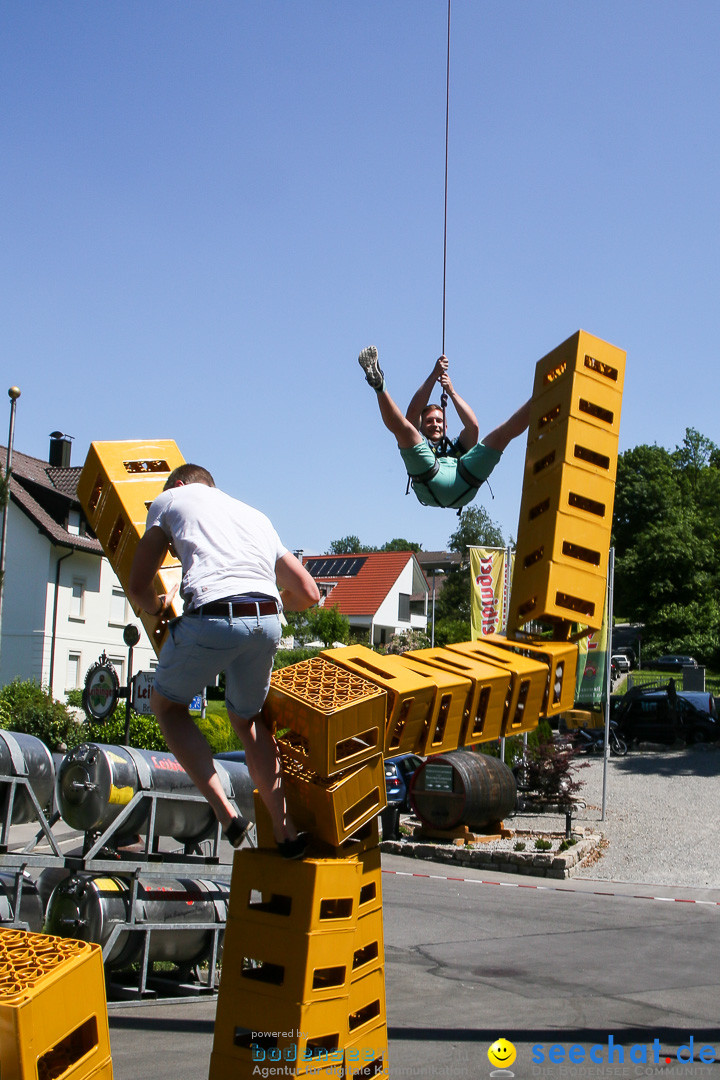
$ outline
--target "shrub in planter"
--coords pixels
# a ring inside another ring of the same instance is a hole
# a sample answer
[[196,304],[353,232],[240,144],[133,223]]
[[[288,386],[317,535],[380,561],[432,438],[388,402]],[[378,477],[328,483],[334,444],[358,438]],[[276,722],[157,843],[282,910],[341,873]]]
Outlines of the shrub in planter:
[[79,735],[80,726],[66,705],[54,699],[49,689],[29,680],[17,679],[0,689],[0,721],[4,728],[39,738],[52,751],[61,751],[82,741]]

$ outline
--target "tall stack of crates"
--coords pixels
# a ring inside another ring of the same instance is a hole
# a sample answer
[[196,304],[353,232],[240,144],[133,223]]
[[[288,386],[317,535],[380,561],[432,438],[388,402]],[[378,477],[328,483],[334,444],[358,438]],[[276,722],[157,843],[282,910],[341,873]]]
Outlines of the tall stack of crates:
[[277,728],[289,811],[297,827],[312,832],[313,844],[304,860],[287,861],[278,854],[268,813],[256,795],[258,849],[235,853],[209,1080],[228,1080],[259,1075],[264,1068],[282,1070],[284,1075],[342,1076],[352,1078],[388,1076],[381,876],[377,814],[387,804],[383,760],[387,697],[384,691],[357,673],[318,657],[274,672],[264,717]]
[[600,628],[604,609],[617,460],[619,430],[626,352],[580,330],[537,363],[532,402],[508,623],[509,636],[515,636],[527,622],[583,623],[594,630]]
[[[173,440],[160,440],[155,442],[114,441],[92,443],[78,483],[78,497],[87,518],[123,588],[127,592],[129,574],[138,541],[144,533],[148,507],[161,491],[170,473],[185,461]],[[172,611],[161,618],[140,611],[139,616],[157,653],[161,650],[170,618],[181,613],[182,603],[178,596],[173,602]],[[181,580],[180,562],[169,553],[158,574],[155,584],[159,594],[165,594]]]
[[15,1080],[106,1080],[112,1080],[112,1072],[102,951],[99,945],[18,930],[0,929],[0,1066],[3,1078]]

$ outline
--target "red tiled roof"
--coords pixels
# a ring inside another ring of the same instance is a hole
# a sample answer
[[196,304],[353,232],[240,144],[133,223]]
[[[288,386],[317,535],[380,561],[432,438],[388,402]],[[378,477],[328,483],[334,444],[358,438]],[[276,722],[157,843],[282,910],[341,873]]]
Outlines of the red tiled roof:
[[[413,556],[413,552],[364,553],[364,564],[354,577],[319,577],[315,579],[319,584],[324,583],[337,582],[325,601],[327,607],[333,606],[338,608],[341,614],[348,616],[368,615],[372,616],[376,613],[396,582],[401,573]],[[306,557],[303,561],[306,566],[314,557]]]

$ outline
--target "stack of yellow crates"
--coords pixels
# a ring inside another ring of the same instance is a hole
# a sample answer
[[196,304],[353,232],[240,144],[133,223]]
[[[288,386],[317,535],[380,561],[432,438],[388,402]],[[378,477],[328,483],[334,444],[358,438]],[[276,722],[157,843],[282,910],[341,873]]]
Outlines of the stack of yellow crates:
[[66,1076],[78,1080],[112,1080],[112,1072],[102,951],[99,945],[12,929],[0,929],[0,1066],[3,1078],[18,1080],[53,1080]]
[[[145,531],[145,524],[149,506],[161,491],[170,473],[185,461],[173,440],[159,440],[154,442],[117,441],[92,443],[78,483],[78,497],[87,518],[123,588],[127,592],[129,574],[138,541]],[[173,611],[162,618],[138,613],[157,653],[162,647],[169,619],[182,613],[182,603],[178,595],[173,604]],[[169,553],[164,561],[155,584],[158,594],[166,594],[181,578],[180,562]]]
[[289,810],[298,828],[312,832],[313,844],[303,861],[286,861],[277,851],[269,816],[256,794],[257,849],[235,853],[210,1075],[211,1080],[250,1077],[265,1068],[282,1069],[285,1075],[388,1077],[381,873],[377,814],[387,804],[382,753],[386,718],[386,693],[358,674],[318,657],[274,672],[264,715],[277,729]]
[[528,621],[559,623],[580,622],[595,630],[602,625],[617,462],[619,429],[626,354],[619,349],[581,330],[537,363],[532,402],[508,624],[509,636],[515,636]]

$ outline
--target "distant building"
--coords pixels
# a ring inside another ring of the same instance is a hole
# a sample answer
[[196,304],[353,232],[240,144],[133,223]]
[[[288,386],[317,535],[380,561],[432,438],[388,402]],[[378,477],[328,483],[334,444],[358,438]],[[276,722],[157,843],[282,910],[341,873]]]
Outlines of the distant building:
[[414,552],[386,552],[381,553],[308,556],[303,559],[303,564],[316,581],[322,597],[321,604],[338,607],[340,613],[348,618],[352,629],[366,631],[368,644],[383,645],[395,634],[407,630],[427,630],[429,585]]
[[[156,655],[100,545],[89,528],[77,498],[77,484],[82,468],[70,466],[70,440],[65,436],[51,437],[49,462],[13,451],[6,549],[6,568],[0,629],[0,686],[17,678],[32,679],[51,688],[54,696],[62,698],[67,690],[81,687],[88,667],[105,651],[115,666],[121,685],[126,681],[128,649],[123,640],[124,625],[133,621],[142,633],[133,655],[134,671],[156,667]],[[6,461],[6,449],[0,446],[0,460]]]

